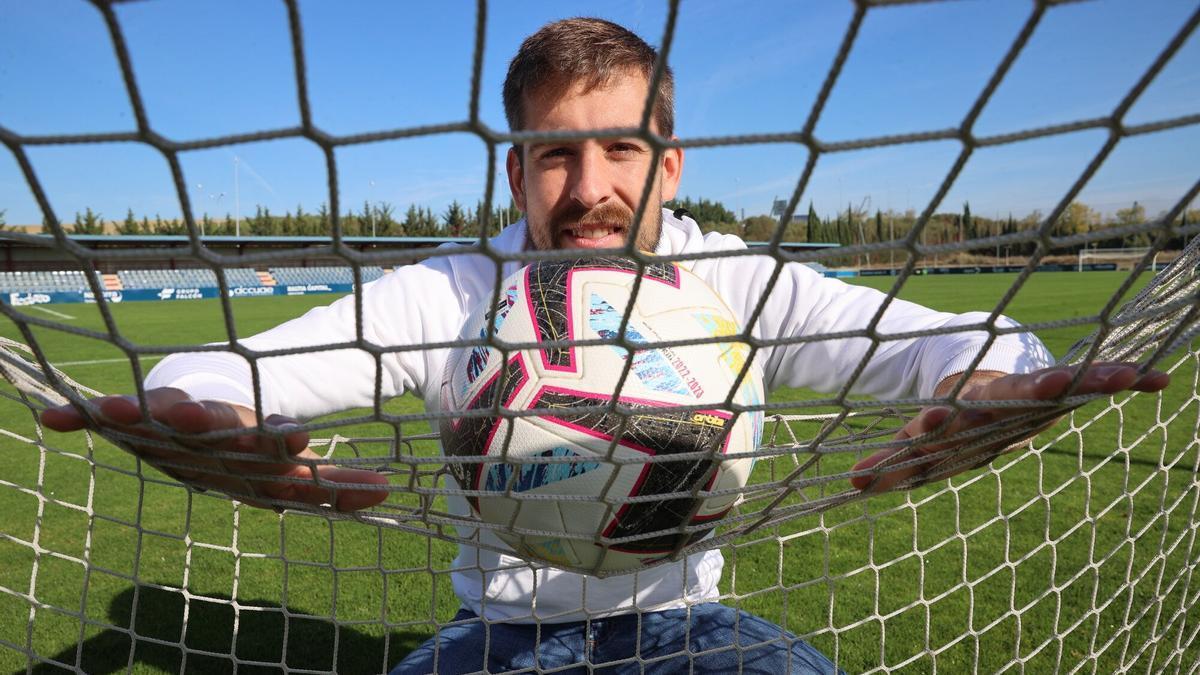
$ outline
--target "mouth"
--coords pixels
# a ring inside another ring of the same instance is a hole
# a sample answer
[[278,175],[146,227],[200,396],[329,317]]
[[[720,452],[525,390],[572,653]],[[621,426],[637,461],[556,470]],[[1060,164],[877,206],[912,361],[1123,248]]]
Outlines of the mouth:
[[590,223],[586,224],[578,224],[564,227],[560,230],[563,248],[616,248],[623,245],[627,228],[623,225],[598,223]]

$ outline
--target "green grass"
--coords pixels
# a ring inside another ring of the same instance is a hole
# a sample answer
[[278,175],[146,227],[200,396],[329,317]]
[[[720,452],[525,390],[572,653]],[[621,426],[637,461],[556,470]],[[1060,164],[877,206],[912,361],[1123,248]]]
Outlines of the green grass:
[[[1091,421],[1106,405],[1096,402],[1039,438],[1042,452],[1005,457],[990,469],[904,494],[885,495],[758,532],[727,548],[728,568],[721,587],[731,602],[803,634],[850,672],[904,665],[912,671],[998,670],[1018,658],[1031,673],[1062,669],[1189,669],[1200,656],[1186,608],[1194,609],[1200,580],[1187,584],[1198,561],[1195,362],[1187,360],[1164,396],[1117,397],[1119,408]],[[0,487],[0,670],[19,670],[48,659],[87,671],[229,671],[249,666],[355,672],[384,670],[426,637],[458,608],[447,576],[454,545],[399,531],[293,513],[285,515],[238,507],[221,496],[193,494],[104,443],[89,452],[81,435],[48,435],[49,451],[0,435],[5,468]],[[219,302],[190,301],[115,305],[112,314],[121,337],[135,344],[182,345],[222,339],[226,333]],[[1094,313],[1124,279],[1120,273],[1036,274],[1004,312],[1028,324]],[[106,341],[38,327],[33,334],[53,362],[119,361],[63,367],[74,379],[103,392],[128,391],[135,375],[122,353]],[[953,312],[993,307],[1014,279],[1007,274],[970,277],[922,277],[908,280],[901,297]],[[237,334],[248,335],[328,301],[329,297],[243,299],[232,304]],[[94,306],[66,305],[51,308],[74,317],[65,321],[30,308],[26,315],[106,332]],[[36,432],[29,410],[0,398],[0,427],[29,436]],[[1088,329],[1043,331],[1042,338],[1059,355]],[[791,459],[759,462],[752,482],[778,479],[790,471]],[[336,430],[345,435],[387,435],[386,424],[356,424]],[[407,396],[388,404],[388,412],[417,412],[421,403]],[[778,391],[773,401],[811,401],[811,392]],[[822,463],[823,472],[844,471],[852,457]],[[0,334],[21,339],[12,321],[0,320]],[[402,427],[404,435],[423,433],[427,427],[416,423]],[[872,279],[884,289],[892,280]]]

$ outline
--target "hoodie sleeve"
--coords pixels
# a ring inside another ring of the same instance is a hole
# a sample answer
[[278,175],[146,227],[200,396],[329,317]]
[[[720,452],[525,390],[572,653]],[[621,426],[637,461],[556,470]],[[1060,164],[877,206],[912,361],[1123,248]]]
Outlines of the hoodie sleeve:
[[[373,405],[377,379],[383,401],[408,391],[422,396],[429,385],[437,386],[446,349],[406,349],[457,338],[464,319],[463,300],[452,275],[452,263],[444,256],[420,264],[404,266],[378,280],[362,286],[361,340],[353,294],[264,332],[238,341],[240,346],[253,351],[298,350],[286,355],[256,358],[263,413],[307,418],[349,408]],[[147,375],[146,388],[170,386],[185,390],[195,399],[214,399],[255,408],[255,389],[249,360],[231,351],[178,353],[165,358]]]
[[[823,392],[836,392],[853,378],[852,392],[884,399],[931,397],[936,386],[946,377],[964,372],[978,353],[987,349],[976,369],[1021,374],[1051,365],[1054,359],[1041,341],[1029,331],[1001,333],[988,345],[988,312],[971,312],[960,314],[940,312],[869,289],[826,277],[802,264],[786,263],[770,293],[752,333],[760,339],[780,341],[759,355],[767,388],[804,387]],[[767,255],[724,259],[720,264],[721,293],[745,322],[764,294],[777,263]],[[993,324],[997,330],[1019,327],[1015,321],[998,315]],[[856,375],[873,342],[878,345]],[[882,308],[886,308],[872,330],[868,330]]]

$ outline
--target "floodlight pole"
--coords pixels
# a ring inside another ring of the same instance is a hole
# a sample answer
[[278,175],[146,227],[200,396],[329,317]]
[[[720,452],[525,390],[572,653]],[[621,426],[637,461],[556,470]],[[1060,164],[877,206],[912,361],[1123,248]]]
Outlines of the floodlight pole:
[[895,251],[894,244],[895,240],[894,229],[894,216],[889,207],[889,237],[891,240],[892,244],[889,248],[890,259],[889,264],[892,271],[895,272],[895,262],[894,257]]
[[[1000,243],[997,239],[995,256],[997,264],[999,262],[1000,252]],[[1000,221],[998,212],[997,212],[994,222],[998,225]],[[1000,236],[1002,232],[994,236]]]
[[[864,227],[862,221],[866,217],[866,213],[871,203],[871,196],[867,195],[860,203],[858,211],[860,212],[860,216],[858,224],[858,228],[860,232],[860,239],[863,246],[866,246]],[[867,267],[871,265],[869,253],[865,253]]]
[[239,178],[239,159],[235,154],[233,163],[234,165],[235,191],[235,236],[240,238],[240,201]]
[[[205,234],[203,227],[203,220],[201,220],[199,224],[200,230],[200,235],[202,239]],[[203,195],[203,191],[204,187],[203,184],[197,184],[197,189],[201,191],[201,196]]]
[[[210,194],[210,198],[215,199],[216,203],[216,211],[219,215],[221,200],[225,193],[221,192],[215,196]],[[205,235],[203,220],[202,220],[200,224],[201,234],[202,238]]]
[[[371,228],[371,234],[372,238],[376,238],[376,228],[375,209],[370,203],[368,198],[368,208],[370,212]],[[375,184],[375,180],[370,180],[368,194],[370,195]]]

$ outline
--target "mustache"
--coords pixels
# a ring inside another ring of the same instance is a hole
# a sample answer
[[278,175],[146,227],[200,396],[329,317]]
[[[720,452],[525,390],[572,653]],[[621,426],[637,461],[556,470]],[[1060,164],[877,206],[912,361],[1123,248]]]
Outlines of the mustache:
[[567,227],[594,225],[618,225],[626,229],[631,226],[634,213],[624,205],[618,202],[609,201],[590,209],[574,204],[569,208],[560,213],[554,220],[555,230],[561,230]]

